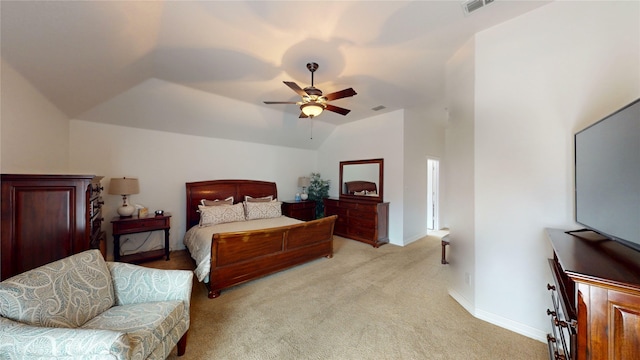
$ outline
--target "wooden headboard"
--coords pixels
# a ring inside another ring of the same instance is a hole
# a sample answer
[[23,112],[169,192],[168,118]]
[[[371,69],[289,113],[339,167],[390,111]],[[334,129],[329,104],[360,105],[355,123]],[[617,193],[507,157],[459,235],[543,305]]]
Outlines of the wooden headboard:
[[367,181],[350,181],[352,182],[347,182],[345,183],[347,194],[351,194],[352,196],[355,192],[359,192],[364,190],[369,191],[376,191],[377,193],[377,188],[376,183]]
[[272,182],[249,180],[211,180],[207,181],[191,182],[186,183],[186,229],[188,230],[199,223],[200,216],[197,210],[201,200],[204,199],[212,200],[219,199],[225,199],[230,196],[234,196],[234,203],[238,203],[244,201],[245,195],[253,197],[260,197],[272,195],[275,200],[277,197],[277,189],[276,184]]

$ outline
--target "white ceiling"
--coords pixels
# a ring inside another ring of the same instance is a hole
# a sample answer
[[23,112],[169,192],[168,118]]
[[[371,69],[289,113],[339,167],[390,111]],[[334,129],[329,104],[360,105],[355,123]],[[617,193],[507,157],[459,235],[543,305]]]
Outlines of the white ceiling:
[[[331,104],[353,110],[346,116],[326,112],[314,120],[337,125],[404,108],[421,107],[444,108],[444,63],[475,33],[546,4],[551,1],[514,1],[499,0],[465,17],[460,1],[91,1],[1,1],[1,57],[27,79],[70,118],[78,118],[143,84],[162,82],[255,105],[280,112],[282,118],[298,121],[299,110],[296,105],[265,105],[262,101],[298,101],[299,97],[281,81],[295,81],[301,88],[310,85],[310,74],[306,68],[308,62],[319,62],[314,84],[326,94],[351,87],[358,93],[355,97],[336,100]],[[131,117],[129,126],[148,127],[153,125],[136,125]],[[191,133],[205,134],[206,130],[190,129]],[[375,112],[372,108],[385,105],[385,110]]]

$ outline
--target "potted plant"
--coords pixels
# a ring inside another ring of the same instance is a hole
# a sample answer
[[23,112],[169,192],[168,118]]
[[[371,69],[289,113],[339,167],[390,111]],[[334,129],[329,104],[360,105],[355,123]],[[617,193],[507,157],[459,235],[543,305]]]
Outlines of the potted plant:
[[320,173],[312,173],[310,179],[310,184],[308,188],[308,196],[309,200],[315,201],[316,205],[316,219],[324,217],[324,208],[323,199],[328,197],[328,193],[330,186],[330,180],[322,180]]

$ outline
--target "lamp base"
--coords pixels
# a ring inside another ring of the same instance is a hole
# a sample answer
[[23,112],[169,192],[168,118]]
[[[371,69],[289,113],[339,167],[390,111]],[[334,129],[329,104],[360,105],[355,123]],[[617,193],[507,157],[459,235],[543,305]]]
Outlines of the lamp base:
[[135,210],[135,207],[130,205],[123,205],[117,209],[117,213],[121,216],[120,217],[126,218],[127,217],[132,217],[133,214]]
[[301,200],[307,200],[308,198],[308,194],[304,193],[302,193],[300,194]]

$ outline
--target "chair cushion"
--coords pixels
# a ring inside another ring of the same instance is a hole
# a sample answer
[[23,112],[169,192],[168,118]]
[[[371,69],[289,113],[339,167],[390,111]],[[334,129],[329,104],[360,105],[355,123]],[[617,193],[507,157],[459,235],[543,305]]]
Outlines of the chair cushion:
[[95,249],[79,253],[12,277],[0,283],[0,316],[34,326],[73,328],[81,326],[91,319],[113,306],[115,302],[114,291],[110,273],[100,251]]
[[130,356],[134,359],[146,359],[154,350],[176,326],[185,321],[185,306],[183,301],[162,301],[155,302],[115,306],[92,319],[83,325],[83,329],[115,330],[125,332],[129,338],[131,348]]

